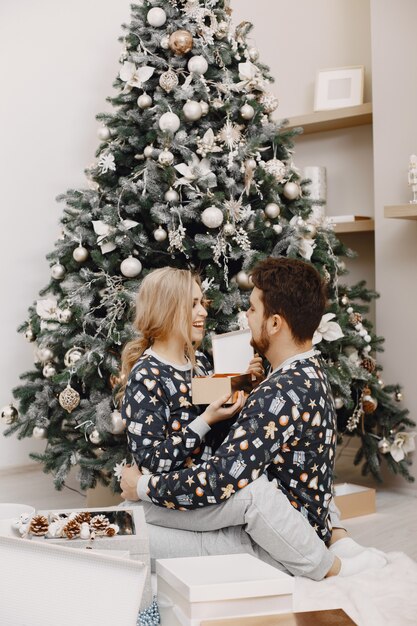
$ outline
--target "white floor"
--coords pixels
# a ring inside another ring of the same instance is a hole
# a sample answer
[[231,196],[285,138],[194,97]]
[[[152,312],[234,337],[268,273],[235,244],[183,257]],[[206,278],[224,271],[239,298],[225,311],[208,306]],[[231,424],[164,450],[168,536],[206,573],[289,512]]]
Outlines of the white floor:
[[[377,547],[387,552],[400,550],[417,561],[417,498],[401,494],[392,489],[381,489],[377,490],[377,513],[369,515],[346,520],[346,525],[352,537],[362,544]],[[78,493],[68,488],[64,488],[61,492],[55,490],[50,476],[44,474],[35,466],[32,470],[25,469],[0,473],[0,502],[16,502],[31,505],[38,509],[74,508],[87,506],[85,495]],[[77,489],[77,482],[73,478],[69,484],[73,489]],[[342,479],[352,481],[352,477],[345,474]],[[356,478],[353,482],[361,482]]]

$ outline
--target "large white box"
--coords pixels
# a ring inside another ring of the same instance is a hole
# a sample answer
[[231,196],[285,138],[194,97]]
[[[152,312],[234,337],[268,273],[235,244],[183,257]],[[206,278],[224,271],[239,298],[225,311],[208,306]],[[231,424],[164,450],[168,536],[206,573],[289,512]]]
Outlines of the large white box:
[[201,620],[284,613],[292,610],[292,596],[295,578],[248,554],[228,555],[162,559],[156,561],[157,587],[159,604],[164,606],[164,617],[163,626],[172,624],[167,616],[172,615],[172,622],[176,620],[183,626],[200,626]]
[[241,374],[247,371],[250,361],[255,355],[251,344],[251,331],[247,329],[226,333],[212,336],[214,375],[209,377],[193,377],[192,382],[192,396],[193,404],[208,404],[227,394],[234,396],[230,403],[236,401],[236,392],[242,390],[249,394],[253,387],[251,374]]

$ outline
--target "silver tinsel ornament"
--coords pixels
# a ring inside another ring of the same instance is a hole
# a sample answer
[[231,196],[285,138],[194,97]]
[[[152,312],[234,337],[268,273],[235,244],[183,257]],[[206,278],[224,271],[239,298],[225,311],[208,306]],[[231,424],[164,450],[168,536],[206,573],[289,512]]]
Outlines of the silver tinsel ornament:
[[64,357],[64,362],[65,366],[69,368],[76,364],[80,359],[83,355],[84,351],[80,348],[76,346],[73,346],[75,347],[69,349],[66,353]]
[[145,93],[143,93],[138,97],[137,102],[138,107],[142,109],[146,109],[151,107],[153,102],[151,96]]
[[124,432],[125,428],[125,424],[122,418],[120,411],[116,410],[114,410],[111,414],[111,428],[110,432],[115,435],[121,434]]
[[59,403],[61,407],[69,413],[70,413],[77,408],[80,402],[80,397],[79,393],[68,384],[66,388],[59,394]]
[[17,421],[18,419],[18,412],[16,408],[11,404],[8,405],[2,408],[1,413],[1,419],[6,425],[10,425]]
[[161,74],[159,81],[160,85],[165,92],[169,93],[178,86],[179,80],[176,73],[171,69],[170,69],[165,72]]
[[122,262],[120,266],[120,270],[123,275],[128,278],[133,278],[137,276],[141,273],[142,269],[142,263],[137,259],[132,256],[130,256]]
[[154,239],[158,242],[162,242],[166,240],[168,235],[166,231],[160,226],[153,232]]
[[66,271],[65,267],[61,264],[59,263],[55,263],[51,268],[51,275],[53,279],[57,280],[61,280],[65,277]]
[[75,261],[79,263],[85,262],[88,259],[89,255],[89,251],[84,246],[80,245],[74,249],[72,255]]
[[222,224],[224,218],[223,213],[218,207],[214,206],[210,206],[203,211],[201,217],[203,224],[207,227],[212,229],[217,228]]

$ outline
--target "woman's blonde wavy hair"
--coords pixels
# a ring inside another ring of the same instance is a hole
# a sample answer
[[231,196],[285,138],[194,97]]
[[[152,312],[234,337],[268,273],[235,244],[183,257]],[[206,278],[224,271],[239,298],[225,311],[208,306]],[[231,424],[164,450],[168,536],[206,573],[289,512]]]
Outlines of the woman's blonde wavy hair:
[[116,398],[120,402],[123,397],[130,372],[136,362],[146,349],[150,348],[155,340],[166,340],[174,330],[180,333],[184,341],[185,354],[195,366],[195,358],[194,349],[191,338],[192,316],[192,290],[194,281],[200,282],[198,277],[188,270],[183,270],[170,267],[164,267],[151,272],[142,280],[136,299],[136,313],[133,325],[139,335],[124,346],[121,357],[121,385]]

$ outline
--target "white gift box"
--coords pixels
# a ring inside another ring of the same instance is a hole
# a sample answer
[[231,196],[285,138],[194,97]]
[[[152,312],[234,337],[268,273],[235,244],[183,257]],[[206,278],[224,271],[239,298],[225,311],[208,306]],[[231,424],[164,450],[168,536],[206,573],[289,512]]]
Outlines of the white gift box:
[[248,554],[194,557],[156,560],[156,566],[158,599],[160,606],[164,606],[162,626],[169,625],[176,620],[183,626],[200,626],[201,620],[284,613],[292,610],[292,595],[294,587],[294,578]]
[[212,340],[213,353],[214,375],[210,377],[195,377],[192,381],[192,396],[193,404],[208,404],[227,394],[231,395],[240,390],[250,393],[252,389],[252,378],[250,374],[241,374],[248,369],[249,363],[254,355],[253,349],[250,344],[251,332],[248,328],[219,335],[213,335]]
[[69,548],[75,548],[92,552],[112,551],[114,550],[119,554],[128,552],[132,560],[140,561],[148,568],[141,603],[141,610],[146,609],[152,603],[151,572],[148,532],[142,506],[133,506],[131,507],[107,507],[75,509],[62,509],[37,511],[37,514],[44,515],[52,521],[53,515],[67,515],[80,512],[90,512],[92,516],[102,514],[106,515],[115,512],[119,514],[126,513],[130,515],[131,525],[125,530],[126,534],[118,534],[112,537],[96,536],[94,540],[82,539],[78,537],[73,539],[31,536],[32,540],[41,541],[49,545],[54,544]]

